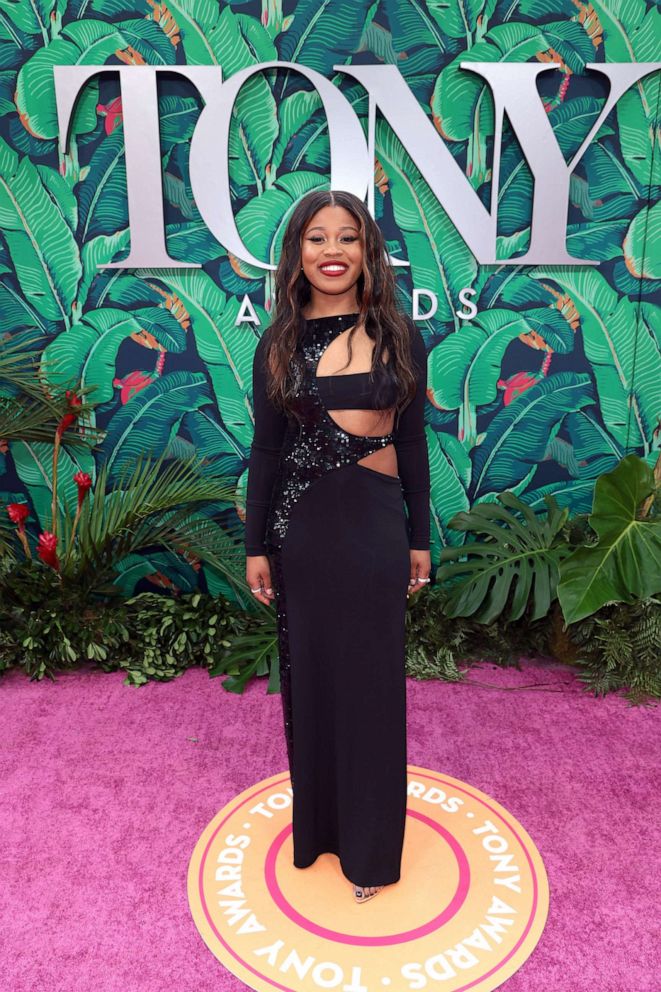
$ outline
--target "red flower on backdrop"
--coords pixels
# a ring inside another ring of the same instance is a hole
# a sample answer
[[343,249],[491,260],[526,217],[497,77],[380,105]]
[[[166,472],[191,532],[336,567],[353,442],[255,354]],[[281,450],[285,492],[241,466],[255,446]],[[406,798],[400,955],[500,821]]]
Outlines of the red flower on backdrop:
[[140,371],[136,370],[123,377],[113,379],[113,386],[121,387],[120,400],[123,405],[127,403],[129,399],[154,381],[154,379]]
[[537,376],[531,376],[526,371],[521,371],[511,376],[507,379],[499,379],[497,383],[498,387],[504,390],[503,404],[507,406],[520,395],[538,383],[539,379]]
[[92,486],[92,480],[89,474],[79,471],[73,476],[73,480],[76,484],[78,488],[78,508],[80,509],[86,494]]
[[105,117],[104,127],[106,135],[110,135],[113,131],[118,122],[122,120],[122,110],[121,97],[117,97],[106,105],[99,103],[96,108],[97,112]]
[[66,397],[68,402],[69,410],[62,418],[57,428],[56,435],[61,438],[64,431],[76,421],[79,415],[79,408],[83,405],[81,400],[72,390],[66,390]]
[[37,550],[38,557],[46,564],[59,571],[60,563],[57,554],[57,538],[55,534],[45,531],[40,534],[38,539]]
[[25,521],[30,517],[30,512],[28,504],[24,503],[12,503],[7,505],[7,510],[10,520],[17,525],[20,532],[24,531],[25,525]]

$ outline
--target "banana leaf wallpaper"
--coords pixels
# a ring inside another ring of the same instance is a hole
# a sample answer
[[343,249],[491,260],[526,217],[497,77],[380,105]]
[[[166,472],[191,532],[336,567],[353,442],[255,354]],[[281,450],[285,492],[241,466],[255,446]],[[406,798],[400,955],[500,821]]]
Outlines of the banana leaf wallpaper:
[[[644,0],[542,0],[454,2],[450,0],[245,0],[0,0],[0,346],[29,331],[38,333],[45,369],[52,358],[85,386],[96,385],[94,423],[106,433],[94,452],[62,446],[58,460],[59,498],[76,510],[76,471],[95,477],[102,464],[116,480],[125,464],[145,450],[182,458],[196,452],[236,485],[236,499],[215,506],[214,521],[226,534],[242,539],[247,463],[253,431],[251,377],[253,352],[271,311],[272,273],[237,260],[211,235],[196,208],[189,176],[189,145],[201,108],[200,96],[181,76],[163,73],[158,83],[167,247],[170,257],[202,264],[199,269],[97,269],[98,264],[128,257],[129,237],[121,98],[116,73],[89,81],[75,111],[69,152],[60,154],[52,69],[56,65],[219,65],[225,78],[248,65],[279,59],[313,67],[341,89],[367,132],[368,96],[358,82],[332,69],[337,63],[394,63],[485,206],[490,204],[494,106],[488,86],[457,67],[464,60],[555,63],[538,81],[539,92],[560,148],[569,162],[604,104],[608,81],[584,70],[587,62],[652,61],[659,56],[659,7]],[[590,510],[595,479],[633,451],[652,464],[661,445],[661,222],[660,73],[654,71],[628,90],[607,117],[571,178],[567,250],[578,258],[599,259],[599,266],[480,265],[476,260],[388,124],[376,114],[375,213],[392,256],[411,264],[395,268],[402,310],[410,312],[414,287],[432,289],[439,300],[435,315],[419,324],[428,348],[427,436],[431,471],[432,559],[466,537],[448,526],[453,515],[508,488],[538,510],[548,492],[577,513]],[[230,135],[230,186],[238,230],[253,256],[275,264],[288,217],[298,198],[311,189],[330,186],[329,138],[320,98],[300,73],[271,69],[248,81],[235,104]],[[496,255],[514,259],[528,248],[533,180],[508,119],[504,121]],[[0,440],[0,505],[26,501],[43,529],[50,523],[53,445]],[[213,568],[157,551],[140,561],[127,560],[118,583],[127,594],[161,585],[226,593],[229,587]],[[457,317],[463,287],[471,287],[478,315],[469,321]],[[261,323],[234,324],[247,294]]]

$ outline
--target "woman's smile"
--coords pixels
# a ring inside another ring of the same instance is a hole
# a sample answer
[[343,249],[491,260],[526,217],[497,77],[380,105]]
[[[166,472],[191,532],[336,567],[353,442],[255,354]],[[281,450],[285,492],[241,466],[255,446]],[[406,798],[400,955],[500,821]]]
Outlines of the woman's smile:
[[344,274],[348,270],[348,265],[343,262],[324,262],[319,267],[320,271],[325,275],[333,278]]

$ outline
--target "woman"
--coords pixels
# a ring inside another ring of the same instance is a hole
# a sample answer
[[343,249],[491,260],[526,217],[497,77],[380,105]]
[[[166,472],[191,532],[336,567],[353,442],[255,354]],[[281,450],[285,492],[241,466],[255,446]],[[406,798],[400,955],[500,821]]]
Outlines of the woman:
[[275,316],[256,347],[253,367],[254,437],[250,455],[245,521],[246,579],[255,597],[266,604],[276,601],[283,712],[292,788],[294,866],[309,867],[323,851],[335,853],[361,904],[399,879],[407,799],[405,652],[405,600],[430,581],[429,524],[429,468],[424,426],[427,363],[424,343],[417,327],[396,309],[394,280],[380,230],[360,200],[346,191],[316,191],[303,196],[289,219],[275,280]]

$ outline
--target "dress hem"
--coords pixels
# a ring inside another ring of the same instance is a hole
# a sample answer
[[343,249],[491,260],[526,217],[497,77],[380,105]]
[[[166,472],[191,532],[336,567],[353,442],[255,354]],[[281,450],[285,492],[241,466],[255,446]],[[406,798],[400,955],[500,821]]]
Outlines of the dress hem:
[[333,854],[338,858],[343,873],[347,880],[360,887],[377,887],[383,885],[391,885],[401,880],[401,872],[394,878],[384,882],[358,882],[351,878],[346,869],[338,852],[332,849],[328,849],[323,851],[319,851],[317,855],[311,860],[304,864],[299,863],[295,860],[293,860],[294,867],[301,870],[311,867],[321,855],[327,853]]

